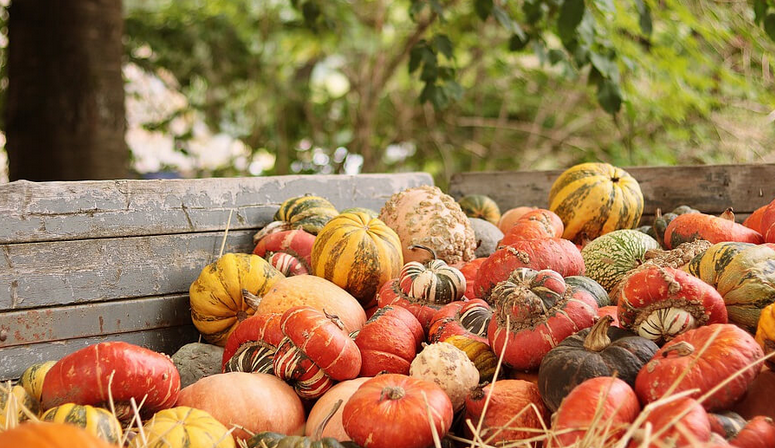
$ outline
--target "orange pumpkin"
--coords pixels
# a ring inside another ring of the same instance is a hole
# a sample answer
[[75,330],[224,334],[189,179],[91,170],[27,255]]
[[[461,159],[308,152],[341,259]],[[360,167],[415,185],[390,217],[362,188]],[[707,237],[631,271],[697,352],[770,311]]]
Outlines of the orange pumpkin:
[[764,215],[765,211],[770,204],[767,204],[762,206],[757,209],[743,221],[743,225],[764,235],[762,228],[762,222]]
[[40,422],[36,423],[27,423],[0,433],[0,446],[11,448],[84,448],[117,448],[117,445],[113,445],[100,439],[81,428],[74,425],[62,423],[49,423]]
[[484,405],[487,401],[487,395],[491,394],[482,423],[480,434],[483,440],[489,440],[487,444],[496,445],[501,441],[516,440],[533,437],[537,434],[530,429],[537,431],[542,429],[541,420],[547,421],[547,412],[536,385],[531,382],[520,380],[501,380],[481,388],[476,388],[471,391],[466,399],[465,406],[466,416],[476,427],[485,411]]
[[500,230],[506,235],[510,229],[517,221],[520,218],[525,214],[531,211],[536,209],[536,207],[522,206],[510,209],[503,213],[497,225]]
[[[344,381],[335,385],[321,397],[318,400],[312,408],[307,419],[305,431],[305,436],[313,436],[315,432],[339,399],[345,404],[362,384],[372,378],[368,377],[361,377],[355,379]],[[342,422],[342,415],[344,406],[342,405],[337,410],[331,418],[326,426],[323,430],[321,437],[330,437],[340,441],[347,441],[351,440],[345,431]]]
[[678,216],[670,223],[665,231],[664,241],[668,249],[673,249],[686,242],[690,242],[699,239],[705,239],[713,244],[730,241],[760,244],[764,242],[762,235],[758,232],[735,222],[734,213],[730,207],[723,214],[718,217],[701,213],[686,213]]
[[562,237],[564,230],[564,226],[562,221],[559,216],[548,210],[538,209],[529,212],[522,216],[512,227],[508,233],[504,233],[505,237],[501,240],[500,245],[509,245],[519,240],[556,237]]

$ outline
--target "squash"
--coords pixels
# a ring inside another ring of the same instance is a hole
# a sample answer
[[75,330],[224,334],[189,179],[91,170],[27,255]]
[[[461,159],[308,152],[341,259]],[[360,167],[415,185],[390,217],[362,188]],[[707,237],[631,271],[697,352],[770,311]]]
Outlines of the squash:
[[[697,442],[703,444],[711,440],[711,433],[710,424],[707,413],[697,401],[691,398],[683,397],[660,405],[655,407],[647,414],[640,427],[641,431],[636,433],[627,448],[663,448],[667,446],[678,447],[687,447],[698,446]],[[642,439],[643,429],[650,425],[650,434],[661,434],[651,439],[652,443],[645,445]]]
[[291,229],[301,229],[313,235],[317,235],[320,230],[326,225],[328,221],[339,214],[335,207],[328,200],[321,197],[310,195],[306,195],[288,199],[281,204],[274,217],[274,221],[282,221],[288,223]]
[[525,214],[532,210],[536,210],[536,207],[520,206],[508,210],[502,214],[500,219],[497,224],[498,228],[505,234],[507,234],[514,224]]
[[589,329],[585,329],[566,338],[546,354],[540,365],[538,373],[538,384],[541,395],[548,409],[556,411],[564,398],[578,385],[591,378],[606,376],[615,376],[630,386],[634,386],[639,371],[656,353],[658,346],[651,341],[619,328],[610,326],[613,319],[609,316],[603,316]]
[[613,327],[617,327],[622,328],[618,319],[618,306],[605,306],[598,308],[598,317],[601,318],[607,316],[611,318],[611,323],[609,324]]
[[730,321],[741,326],[753,334],[756,330],[762,309],[775,302],[775,249],[766,245],[757,245],[735,242],[723,242],[714,245],[702,254],[696,256],[688,265],[685,270],[717,289],[724,300]]
[[140,436],[136,436],[131,444],[132,448],[236,448],[236,443],[226,427],[207,412],[186,406],[179,406],[156,413],[151,420],[145,423],[143,430],[147,443],[143,443]]
[[765,237],[766,230],[762,230],[762,222],[764,215],[764,213],[769,205],[770,204],[765,204],[757,209],[743,221],[742,225],[760,233]]
[[307,274],[311,272],[311,258],[312,248],[315,240],[315,236],[303,230],[290,230],[270,234],[258,241],[253,251],[254,254],[266,259],[272,266],[276,268],[286,276]]
[[[724,387],[708,397],[702,404],[709,411],[727,409],[743,396],[749,385],[756,379],[761,367],[751,364],[763,356],[762,350],[750,334],[732,324],[714,324],[687,331],[664,345],[638,374],[635,384],[635,390],[643,403],[653,402],[663,397],[668,390],[678,393],[685,390],[698,389],[692,396],[698,397],[708,392],[720,383],[739,371],[743,371]],[[675,388],[672,385],[687,371]],[[699,349],[707,344],[708,348],[700,354]]]
[[558,237],[562,237],[564,230],[564,226],[559,216],[549,210],[541,209],[536,209],[526,213],[516,221],[505,235],[500,244],[503,245],[509,245],[519,240],[530,239]]
[[466,299],[470,300],[478,298],[476,295],[474,288],[475,281],[478,271],[481,266],[488,258],[477,258],[465,264],[459,269],[466,279],[466,289],[464,295]]
[[0,430],[9,428],[15,425],[15,423],[25,422],[29,419],[28,415],[23,408],[26,408],[32,415],[38,416],[40,409],[40,403],[20,385],[15,385],[11,387],[9,382],[3,385],[0,389]]
[[560,217],[565,227],[563,237],[579,244],[618,229],[632,229],[638,224],[643,211],[643,196],[638,182],[625,171],[605,163],[582,163],[565,170],[553,183],[549,195],[549,209]]
[[666,227],[664,240],[665,246],[670,249],[674,248],[683,243],[693,241],[697,239],[704,239],[714,244],[721,242],[744,242],[756,244],[764,243],[764,239],[760,233],[736,223],[732,207],[728,209],[718,217],[701,213],[691,213],[679,215]]
[[775,199],[769,203],[762,213],[761,221],[759,225],[761,233],[767,243],[775,243]]
[[381,209],[379,219],[396,231],[401,241],[404,262],[416,261],[421,262],[427,261],[428,257],[426,253],[409,249],[412,245],[420,245],[433,248],[439,258],[451,265],[468,262],[474,258],[475,244],[475,236],[467,217],[452,197],[443,193],[438,187],[428,186],[420,186],[394,194]]
[[745,419],[737,413],[730,411],[723,411],[719,413],[708,413],[708,416],[711,427],[711,431],[722,436],[725,439],[732,439],[747,423]]
[[[765,356],[775,351],[775,304],[771,304],[763,309],[759,319],[755,338],[764,351]],[[770,358],[766,361],[771,368],[775,368],[775,358]]]
[[480,383],[485,382],[492,382],[497,364],[497,358],[490,348],[489,344],[471,339],[463,335],[454,335],[440,341],[451,344],[464,352],[473,363],[479,372],[479,379]]
[[380,220],[363,213],[346,213],[337,216],[329,221],[320,231],[315,240],[312,250],[311,262],[314,275],[324,278],[341,287],[348,292],[366,307],[371,306],[378,288],[386,281],[396,277],[403,267],[403,258],[400,241],[397,234]]
[[221,373],[221,362],[224,350],[222,347],[204,343],[194,342],[185,345],[172,355],[172,360],[180,375],[181,379],[181,387],[185,387],[193,383],[206,376]]
[[497,225],[501,217],[501,213],[496,201],[485,195],[481,195],[476,194],[472,195],[466,195],[458,201],[462,211],[470,218],[475,218],[482,219],[491,223]]
[[280,325],[281,314],[273,313],[266,313],[252,316],[241,323],[229,337],[224,348],[221,362],[222,372],[241,372],[274,374],[273,367],[274,356],[278,346],[284,337]]
[[758,416],[750,420],[738,433],[738,434],[729,441],[732,446],[738,448],[771,448],[775,446],[775,425],[770,417]]
[[107,442],[74,425],[59,423],[37,422],[31,422],[0,433],[0,447],[47,448],[117,448],[117,446]]
[[484,343],[489,347],[489,342],[487,338],[487,329],[494,310],[487,303],[479,299],[475,299],[466,302],[458,301],[447,304],[433,315],[431,319],[428,334],[428,340],[433,343],[442,341],[453,335],[464,335],[472,340]]
[[469,222],[474,232],[476,244],[476,248],[474,254],[476,258],[487,257],[493,253],[498,247],[499,243],[503,238],[504,234],[493,224],[484,220],[476,218],[469,218]]
[[659,248],[658,242],[649,236],[635,230],[623,229],[610,232],[596,239],[585,246],[581,251],[585,267],[585,275],[599,283],[606,291],[610,292],[628,272],[644,262],[646,251]]
[[398,280],[399,286],[404,294],[418,301],[439,304],[447,304],[463,297],[466,287],[466,279],[460,271],[439,259],[433,249],[423,246],[410,246],[411,250],[420,249],[431,253],[432,259],[424,264],[417,262],[409,262],[401,269]]
[[[478,427],[480,421],[482,422],[479,434],[482,440],[488,440],[488,445],[497,446],[499,442],[519,440],[535,437],[536,433],[543,430],[543,421],[548,421],[547,414],[536,385],[530,382],[522,380],[499,380],[497,382],[473,389],[466,398],[465,407],[465,420],[470,420],[474,427]],[[466,434],[471,437],[470,429],[466,426]],[[487,395],[491,395],[488,401]]]
[[30,365],[22,374],[19,380],[18,385],[22,386],[28,393],[38,401],[40,402],[43,383],[46,374],[57,361],[45,361],[47,362],[38,363]]
[[192,321],[206,341],[220,346],[224,345],[230,333],[236,328],[237,324],[254,313],[254,303],[250,300],[251,295],[262,296],[279,280],[285,277],[259,256],[253,255],[228,253],[204,268],[197,279],[192,284],[189,290]]
[[351,440],[343,428],[342,417],[344,406],[339,406],[327,423],[323,426],[324,421],[337,402],[340,400],[345,404],[362,384],[372,378],[368,377],[360,377],[355,379],[343,381],[335,385],[321,397],[316,401],[309,413],[307,420],[304,434],[309,437],[314,435],[319,428],[324,427],[319,437],[329,437],[341,441],[349,441]]
[[404,308],[387,306],[377,310],[360,331],[353,333],[355,342],[361,353],[362,363],[359,376],[371,377],[383,372],[408,374],[412,362],[421,346],[424,339],[424,332],[421,324],[413,314]]
[[775,371],[765,366],[761,370],[759,374],[756,378],[748,387],[743,399],[735,404],[732,410],[747,419],[762,415],[775,419],[775,409],[771,397],[775,396]]
[[351,207],[340,211],[340,214],[349,213],[363,213],[367,214],[370,218],[378,218],[379,214],[374,210],[369,208],[361,207]]
[[667,247],[664,240],[665,232],[668,226],[674,219],[680,215],[688,213],[700,213],[699,210],[694,209],[686,205],[682,205],[675,208],[674,210],[663,215],[661,209],[656,210],[654,222],[651,227],[653,231],[653,236],[661,247]]
[[121,445],[123,433],[121,424],[115,416],[108,410],[101,408],[97,408],[87,405],[78,405],[70,403],[49,409],[40,418],[41,421],[69,424],[83,428],[89,433],[115,445]]
[[453,408],[456,412],[463,407],[468,391],[479,384],[479,371],[465,352],[453,345],[445,342],[440,342],[425,346],[412,362],[410,369],[410,376],[431,382],[442,388],[449,397],[452,403]]

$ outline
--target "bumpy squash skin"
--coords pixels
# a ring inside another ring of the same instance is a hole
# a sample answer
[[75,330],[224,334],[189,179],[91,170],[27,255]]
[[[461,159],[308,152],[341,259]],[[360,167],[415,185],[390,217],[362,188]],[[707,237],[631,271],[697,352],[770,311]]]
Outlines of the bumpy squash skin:
[[625,171],[605,163],[584,163],[572,167],[561,174],[553,184],[549,196],[549,209],[560,217],[565,225],[563,237],[579,244],[618,229],[631,229],[637,225],[643,212],[644,200],[638,182]]
[[482,219],[491,223],[497,225],[501,217],[501,212],[496,202],[492,199],[485,195],[467,195],[460,199],[458,202],[463,212],[469,217]]
[[147,422],[143,428],[148,441],[148,445],[142,445],[139,437],[135,437],[131,446],[135,448],[236,448],[236,443],[226,427],[205,411],[185,406],[180,406],[161,411],[154,415],[153,419]]
[[119,445],[121,441],[123,433],[121,423],[108,410],[85,405],[77,405],[70,403],[49,409],[39,418],[43,421],[59,423],[65,423],[78,426],[101,439],[114,444]]
[[678,216],[669,224],[665,232],[665,244],[667,248],[672,249],[683,243],[693,241],[697,239],[704,239],[714,244],[728,241],[758,244],[764,243],[764,239],[761,234],[740,224],[734,223],[734,215],[724,217],[720,217],[699,213],[691,213]]
[[267,293],[276,282],[284,277],[280,272],[259,256],[253,255],[228,253],[215,262],[205,267],[189,289],[192,319],[195,326],[207,341],[216,345],[223,346],[230,334],[239,323],[254,313],[254,309],[246,299],[244,291],[259,297]]
[[47,373],[54,364],[56,364],[56,361],[49,361],[41,363],[37,363],[30,366],[23,372],[19,380],[18,385],[22,386],[28,393],[38,401],[40,401],[42,392],[43,382]]
[[308,195],[292,198],[283,202],[273,218],[277,221],[283,221],[289,223],[292,229],[302,229],[311,234],[316,235],[328,221],[339,214],[335,207],[328,200],[320,197]]
[[442,341],[453,345],[463,351],[474,364],[479,372],[480,378],[480,382],[492,382],[497,364],[497,358],[490,348],[488,341],[487,343],[472,339],[463,335],[455,335],[447,338]]
[[585,266],[585,275],[596,281],[608,292],[612,291],[615,287],[627,273],[641,264],[645,259],[645,254],[647,250],[660,248],[658,242],[647,235],[635,230],[623,229],[608,233],[587,244],[581,251]]
[[345,213],[337,216],[329,221],[321,230],[315,240],[312,250],[312,272],[317,276],[328,280],[347,291],[367,308],[371,306],[380,285],[398,275],[403,265],[403,258],[399,236],[382,221],[362,213]]

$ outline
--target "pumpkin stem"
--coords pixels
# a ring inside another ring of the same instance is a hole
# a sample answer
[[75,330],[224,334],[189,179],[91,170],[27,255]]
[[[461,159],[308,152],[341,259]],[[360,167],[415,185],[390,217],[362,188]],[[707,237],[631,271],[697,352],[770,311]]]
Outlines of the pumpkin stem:
[[382,389],[380,397],[380,401],[386,399],[393,400],[397,400],[401,399],[405,396],[405,392],[403,388],[399,386],[387,386]]
[[620,178],[615,176],[610,178],[613,183],[616,183],[620,181]]
[[257,309],[261,301],[261,298],[251,293],[246,289],[242,289],[242,294],[244,302],[248,304],[249,307],[253,309]]
[[687,356],[694,353],[695,349],[693,345],[685,341],[681,341],[667,348],[663,351],[662,356],[666,358],[670,353],[675,352],[680,356]]
[[345,330],[345,328],[344,324],[340,318],[336,315],[333,314],[329,314],[324,308],[323,310],[324,314],[326,318],[327,318],[336,324],[341,330]]
[[421,249],[430,252],[433,260],[437,260],[438,259],[437,254],[434,249],[431,248],[423,245],[412,245],[408,246],[409,251],[410,250]]
[[661,208],[657,208],[655,212],[655,219],[659,219],[663,217],[662,216]]
[[613,317],[609,315],[602,315],[592,327],[585,339],[583,345],[584,349],[590,351],[599,352],[605,349],[611,344],[611,340],[607,334],[608,329],[613,321]]
[[735,216],[733,212],[733,208],[732,207],[728,207],[719,217],[723,219],[735,222]]
[[313,434],[312,440],[317,441],[321,440],[323,431],[329,422],[341,406],[343,402],[343,400],[339,398],[332,408],[326,416],[315,430]]

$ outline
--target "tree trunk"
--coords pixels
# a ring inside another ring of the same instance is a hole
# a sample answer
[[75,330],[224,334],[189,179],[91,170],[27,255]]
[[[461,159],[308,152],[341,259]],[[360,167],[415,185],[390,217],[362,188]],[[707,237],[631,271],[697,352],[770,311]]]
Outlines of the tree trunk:
[[129,152],[124,139],[125,130],[124,89],[122,74],[122,50],[123,17],[121,0],[20,0],[12,2],[9,11],[8,84],[6,111],[6,129],[10,179],[49,180],[110,179],[128,177]]

